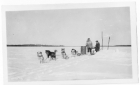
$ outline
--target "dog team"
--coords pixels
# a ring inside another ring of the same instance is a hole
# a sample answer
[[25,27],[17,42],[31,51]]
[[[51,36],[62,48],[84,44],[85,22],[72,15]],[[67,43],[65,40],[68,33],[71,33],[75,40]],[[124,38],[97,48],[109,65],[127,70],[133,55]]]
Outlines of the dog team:
[[[54,50],[54,52],[52,52],[49,50],[45,50],[45,52],[47,56],[47,58],[50,58],[52,60],[56,60],[56,54],[57,50]],[[66,53],[64,48],[61,49],[61,54],[63,59],[69,59],[68,55]],[[44,57],[42,53],[43,52],[37,52],[37,55],[40,61],[40,63],[43,63],[44,61]],[[73,57],[78,56],[82,55],[80,54],[82,53],[77,53],[79,52],[74,49],[73,50],[72,48],[71,53]]]
[[[89,55],[94,55],[96,51],[97,52],[100,51],[100,42],[99,44],[98,40],[96,40],[96,44],[94,48],[92,42],[90,39],[91,38],[88,38],[86,44],[86,45],[88,52]],[[57,50],[54,50],[54,52],[52,52],[49,50],[45,50],[45,52],[47,56],[47,58],[49,58],[53,60],[56,60],[56,54]],[[64,48],[61,49],[61,54],[63,59],[69,59],[69,58],[66,53]],[[72,57],[79,56],[81,55],[81,53],[77,53],[79,52],[74,49],[71,50]],[[40,63],[43,63],[44,59],[42,52],[37,52],[37,56],[39,57]]]

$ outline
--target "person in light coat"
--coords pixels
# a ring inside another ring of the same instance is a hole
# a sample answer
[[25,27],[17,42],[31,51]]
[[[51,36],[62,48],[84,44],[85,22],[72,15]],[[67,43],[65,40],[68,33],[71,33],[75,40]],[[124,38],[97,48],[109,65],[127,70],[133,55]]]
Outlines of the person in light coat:
[[88,38],[86,44],[87,50],[89,55],[90,52],[90,55],[93,47],[92,42],[90,39],[90,38]]

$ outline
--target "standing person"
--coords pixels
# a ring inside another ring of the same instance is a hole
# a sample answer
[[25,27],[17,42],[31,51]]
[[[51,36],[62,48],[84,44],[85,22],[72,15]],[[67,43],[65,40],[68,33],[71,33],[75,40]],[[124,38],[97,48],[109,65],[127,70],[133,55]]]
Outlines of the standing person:
[[93,47],[92,44],[92,40],[91,42],[90,38],[88,38],[86,44],[86,46],[89,54],[90,53],[91,55],[91,51]]
[[100,51],[100,43],[97,41],[99,40],[96,41],[95,50],[96,52]]

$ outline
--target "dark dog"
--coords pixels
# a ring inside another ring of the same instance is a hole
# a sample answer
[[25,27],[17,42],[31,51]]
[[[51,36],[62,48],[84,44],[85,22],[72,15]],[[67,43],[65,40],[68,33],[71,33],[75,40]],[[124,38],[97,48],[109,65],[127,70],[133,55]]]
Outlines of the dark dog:
[[50,52],[50,50],[45,50],[45,52],[47,56],[48,59],[50,55],[51,50]]
[[64,59],[68,59],[70,57],[67,56],[64,48],[62,48],[61,51],[62,56]]
[[43,63],[44,59],[43,54],[42,56],[42,52],[37,52],[37,55],[40,61],[40,63]]
[[56,61],[56,54],[57,50],[54,50],[54,52],[50,52],[50,55],[52,60],[55,59]]
[[48,59],[50,56],[52,60],[55,59],[56,61],[56,54],[57,50],[53,51],[55,52],[48,51],[50,50],[45,50],[45,54],[46,52]]

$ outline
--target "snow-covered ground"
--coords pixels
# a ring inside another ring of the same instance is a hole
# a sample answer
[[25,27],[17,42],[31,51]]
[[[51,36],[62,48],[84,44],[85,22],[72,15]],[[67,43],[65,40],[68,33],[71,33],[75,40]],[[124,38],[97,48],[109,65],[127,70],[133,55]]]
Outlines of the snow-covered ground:
[[[108,79],[127,79],[132,78],[132,66],[131,51],[129,47],[122,50],[119,48],[112,49],[106,50],[107,49],[102,50],[94,55],[84,55],[75,57],[71,57],[70,52],[70,51],[72,48],[73,47],[69,47],[65,48],[67,53],[68,54],[70,58],[66,60],[62,58],[60,51],[61,49],[60,47],[52,48],[53,47],[48,48],[42,47],[8,47],[8,77],[9,81],[38,81],[57,80],[89,80]],[[48,50],[46,49],[52,50],[52,51],[56,49],[58,50],[57,55],[57,59],[56,61],[54,60],[49,61],[49,59],[46,59],[46,63],[44,63],[40,64],[37,55],[37,51],[41,51],[43,52],[43,56],[46,57],[45,50]],[[80,47],[75,47],[75,49],[77,49],[80,53]]]

